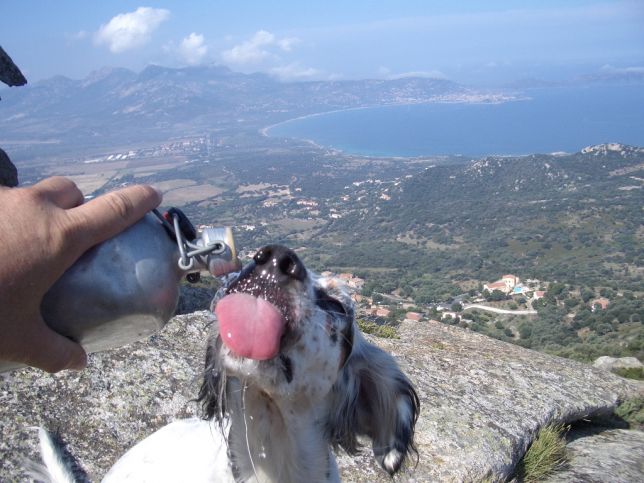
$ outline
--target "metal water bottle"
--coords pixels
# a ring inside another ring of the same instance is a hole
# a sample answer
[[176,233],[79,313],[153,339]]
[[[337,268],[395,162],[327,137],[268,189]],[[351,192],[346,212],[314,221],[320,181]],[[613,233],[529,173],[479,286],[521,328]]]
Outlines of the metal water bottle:
[[[156,212],[146,215],[143,219],[120,234],[92,248],[70,267],[45,295],[41,307],[42,318],[55,331],[81,344],[87,352],[95,352],[118,347],[142,339],[160,330],[174,314],[178,303],[180,281],[185,276],[196,279],[200,270],[207,270],[217,277],[238,270],[241,265],[236,254],[231,228],[206,228],[198,233],[180,210],[173,208],[163,216]],[[16,363],[0,361],[0,373],[21,366]]]

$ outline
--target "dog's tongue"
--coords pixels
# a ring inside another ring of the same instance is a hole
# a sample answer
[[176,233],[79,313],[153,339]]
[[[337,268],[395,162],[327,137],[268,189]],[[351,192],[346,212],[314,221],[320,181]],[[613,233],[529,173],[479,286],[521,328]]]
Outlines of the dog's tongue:
[[258,360],[270,359],[276,356],[279,351],[280,340],[285,326],[285,321],[282,315],[272,303],[245,293],[234,293],[221,298],[214,309],[219,321],[220,335],[224,344],[235,354],[242,357]]

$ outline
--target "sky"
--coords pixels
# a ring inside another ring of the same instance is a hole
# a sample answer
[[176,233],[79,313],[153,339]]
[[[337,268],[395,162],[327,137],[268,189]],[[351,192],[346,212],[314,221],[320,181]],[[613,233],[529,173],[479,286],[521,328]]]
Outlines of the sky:
[[9,53],[31,83],[60,74],[77,80],[102,67],[124,67],[137,71],[150,64],[174,67],[215,63],[242,72],[263,72],[284,81],[328,79],[393,78],[415,75],[451,79],[468,85],[504,85],[521,79],[562,80],[603,72],[644,72],[644,1],[540,0],[464,0],[460,1],[410,0],[336,0],[238,1],[206,0],[176,1],[0,0],[0,44]]

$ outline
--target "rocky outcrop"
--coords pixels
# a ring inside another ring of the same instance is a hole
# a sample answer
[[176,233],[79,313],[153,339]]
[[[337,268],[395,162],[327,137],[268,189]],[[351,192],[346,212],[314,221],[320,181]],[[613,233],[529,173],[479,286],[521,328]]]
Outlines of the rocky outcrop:
[[4,150],[0,149],[0,186],[6,186],[13,187],[18,185],[18,177],[17,170],[15,166],[10,160],[8,156]]
[[[416,385],[421,399],[421,412],[417,426],[418,462],[411,465],[401,479],[405,481],[457,481],[502,480],[511,475],[538,428],[553,421],[572,421],[611,413],[618,402],[641,393],[641,385],[587,365],[534,352],[455,327],[434,323],[409,322],[400,326],[400,339],[371,339],[394,355]],[[36,456],[36,434],[28,427],[43,424],[61,431],[86,467],[92,479],[97,480],[125,450],[164,424],[196,413],[196,404],[190,401],[197,394],[208,327],[212,320],[206,311],[175,317],[161,334],[122,349],[91,356],[88,369],[82,372],[49,375],[30,369],[12,372],[0,380],[0,480],[21,480],[21,456]],[[338,459],[344,481],[392,481],[374,464],[369,448],[356,458],[341,454]]]
[[618,358],[607,356],[601,356],[594,361],[593,364],[594,367],[610,371],[614,371],[618,369],[640,369],[644,366],[637,358],[633,357],[626,357]]
[[599,434],[572,432],[572,440],[567,444],[568,462],[566,468],[548,478],[544,483],[603,483],[609,481],[613,483],[630,483],[644,480],[644,432],[619,429],[613,429],[600,432]]

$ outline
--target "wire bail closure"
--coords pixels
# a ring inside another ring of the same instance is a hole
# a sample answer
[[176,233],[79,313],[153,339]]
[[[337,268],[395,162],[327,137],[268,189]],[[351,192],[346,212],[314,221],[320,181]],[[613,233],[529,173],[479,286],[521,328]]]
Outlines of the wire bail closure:
[[198,264],[205,267],[207,264],[204,257],[211,255],[221,255],[226,251],[226,247],[225,243],[218,241],[207,243],[206,246],[201,246],[193,241],[188,240],[180,226],[180,220],[179,215],[175,212],[171,214],[172,218],[172,226],[168,221],[156,208],[152,211],[170,233],[174,234],[180,255],[178,262],[179,268],[183,271],[193,271]]

